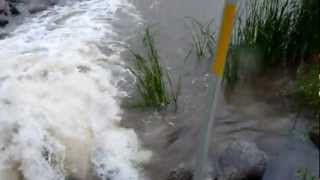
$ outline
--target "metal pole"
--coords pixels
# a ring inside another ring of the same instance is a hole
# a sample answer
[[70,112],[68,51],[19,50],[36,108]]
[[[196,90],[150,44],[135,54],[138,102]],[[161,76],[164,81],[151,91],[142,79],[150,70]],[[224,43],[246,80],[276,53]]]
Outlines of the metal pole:
[[223,76],[225,63],[232,31],[233,24],[233,20],[236,12],[236,4],[235,0],[226,0],[219,33],[217,46],[216,50],[213,64],[212,69],[213,74],[210,80],[209,95],[209,104],[208,102],[209,111],[206,118],[200,135],[199,144],[197,152],[195,172],[194,180],[204,180],[205,176],[205,165],[208,157],[209,145],[209,139],[211,135],[211,129],[214,124],[214,119],[219,96],[222,84],[222,78]]

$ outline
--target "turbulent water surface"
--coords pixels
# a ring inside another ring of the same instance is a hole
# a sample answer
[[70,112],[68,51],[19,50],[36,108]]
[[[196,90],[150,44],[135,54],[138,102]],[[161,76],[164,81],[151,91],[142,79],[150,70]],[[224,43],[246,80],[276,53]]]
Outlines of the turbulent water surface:
[[[61,7],[57,6],[43,12],[28,20],[14,31],[10,33],[10,37],[0,41],[0,163],[0,180],[24,179],[29,180],[58,180],[67,178],[84,179],[90,179],[94,177],[99,179],[138,180],[145,179],[139,166],[148,159],[150,153],[141,148],[137,136],[133,130],[120,127],[121,111],[117,98],[123,94],[117,88],[117,82],[121,80],[114,76],[114,72],[120,73],[126,70],[113,64],[121,64],[120,55],[122,48],[113,45],[119,39],[115,25],[121,20],[115,16],[120,12],[131,18],[132,22],[138,24],[140,20],[138,11],[128,2],[124,0],[88,0]],[[101,45],[111,50],[106,56],[100,50]]]
[[[61,0],[61,4],[39,13],[27,19],[4,39],[0,40],[0,180],[123,180],[166,179],[171,170],[181,166],[188,168],[193,167],[198,138],[202,123],[208,112],[207,102],[211,59],[198,61],[193,53],[186,61],[185,58],[192,45],[191,31],[185,17],[194,17],[206,23],[215,17],[214,25],[217,30],[224,0],[131,0],[97,0]],[[254,143],[272,159],[265,174],[264,180],[289,179],[296,176],[294,171],[301,167],[307,167],[316,173],[320,163],[313,160],[319,159],[319,152],[312,144],[306,143],[300,132],[295,132],[293,128],[305,130],[304,120],[289,111],[272,85],[281,83],[285,80],[277,78],[271,82],[261,79],[259,85],[251,87],[244,84],[240,85],[229,99],[219,98],[219,106],[216,116],[216,121],[210,141],[210,149],[208,163],[208,169],[213,180],[219,172],[215,166],[219,155],[229,143],[235,139],[241,139]],[[161,64],[167,67],[174,80],[181,76],[181,89],[177,112],[165,111],[158,112],[133,109],[120,109],[119,99],[133,92],[132,83],[125,81],[127,70],[123,68],[126,42],[132,44],[133,49],[140,49],[139,38],[132,39],[142,27],[143,22],[151,24],[155,33],[156,46],[161,57]]]

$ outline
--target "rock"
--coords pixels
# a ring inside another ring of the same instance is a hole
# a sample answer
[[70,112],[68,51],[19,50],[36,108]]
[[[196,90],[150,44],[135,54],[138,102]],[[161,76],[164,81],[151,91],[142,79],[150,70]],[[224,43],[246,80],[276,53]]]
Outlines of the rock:
[[165,180],[192,180],[193,178],[193,173],[191,169],[183,168],[184,167],[179,167],[170,172],[167,179]]
[[31,14],[39,12],[45,10],[50,6],[54,5],[58,3],[58,0],[29,0],[29,3],[28,1],[29,6],[28,10]]
[[0,15],[0,28],[4,27],[10,22],[7,20],[8,19]]
[[20,11],[15,7],[16,6],[11,3],[9,3],[9,10],[11,15],[15,16],[20,14]]
[[4,15],[16,15],[20,14],[19,10],[17,9],[13,3],[14,2],[4,0],[0,0],[0,16],[1,14]]
[[40,12],[47,9],[47,6],[42,4],[37,4],[39,5],[31,5],[28,10],[30,14],[31,13],[32,14]]
[[262,179],[266,166],[267,162],[267,157],[266,153],[258,149],[254,143],[249,142],[240,140],[232,141],[221,154],[218,159],[218,163],[221,170],[221,178],[227,180],[233,180]]

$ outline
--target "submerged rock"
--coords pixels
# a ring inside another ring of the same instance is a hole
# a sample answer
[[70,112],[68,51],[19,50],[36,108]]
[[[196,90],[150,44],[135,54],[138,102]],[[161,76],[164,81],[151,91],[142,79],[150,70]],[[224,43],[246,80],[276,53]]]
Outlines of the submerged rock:
[[266,167],[267,161],[267,157],[266,153],[257,148],[256,144],[245,141],[237,140],[232,142],[231,142],[221,154],[218,160],[219,166],[221,170],[221,180],[234,180],[261,179],[264,173]]
[[20,14],[20,11],[16,8],[15,3],[17,2],[13,1],[0,0],[0,14],[8,16],[6,15],[16,15]]
[[9,16],[15,16],[19,14],[20,14],[19,10],[16,8],[13,2],[4,0],[0,0],[0,28],[2,28],[6,26],[9,22]]
[[0,14],[0,28],[3,27],[5,27],[9,22],[5,16],[1,16]]
[[54,5],[58,3],[58,0],[28,0],[26,1],[28,5],[29,5],[28,10],[31,14],[39,12],[45,10],[50,6]]
[[193,178],[193,173],[191,169],[183,168],[184,167],[179,167],[170,172],[168,178],[165,180],[192,180]]
[[9,10],[11,14],[11,15],[15,16],[20,14],[20,12],[14,4],[10,3],[9,4]]

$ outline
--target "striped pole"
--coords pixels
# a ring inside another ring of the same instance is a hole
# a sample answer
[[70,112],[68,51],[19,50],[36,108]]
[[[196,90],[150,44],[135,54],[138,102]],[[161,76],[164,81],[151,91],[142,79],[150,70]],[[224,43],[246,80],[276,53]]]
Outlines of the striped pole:
[[208,158],[209,140],[211,133],[210,131],[214,123],[214,118],[218,100],[221,88],[223,75],[229,44],[231,37],[234,17],[236,13],[236,4],[235,0],[226,0],[223,14],[221,22],[220,30],[214,60],[212,67],[212,71],[213,75],[210,83],[209,92],[209,103],[208,105],[210,112],[208,112],[200,135],[199,143],[196,160],[196,165],[195,169],[194,180],[204,180],[205,176],[205,165]]

